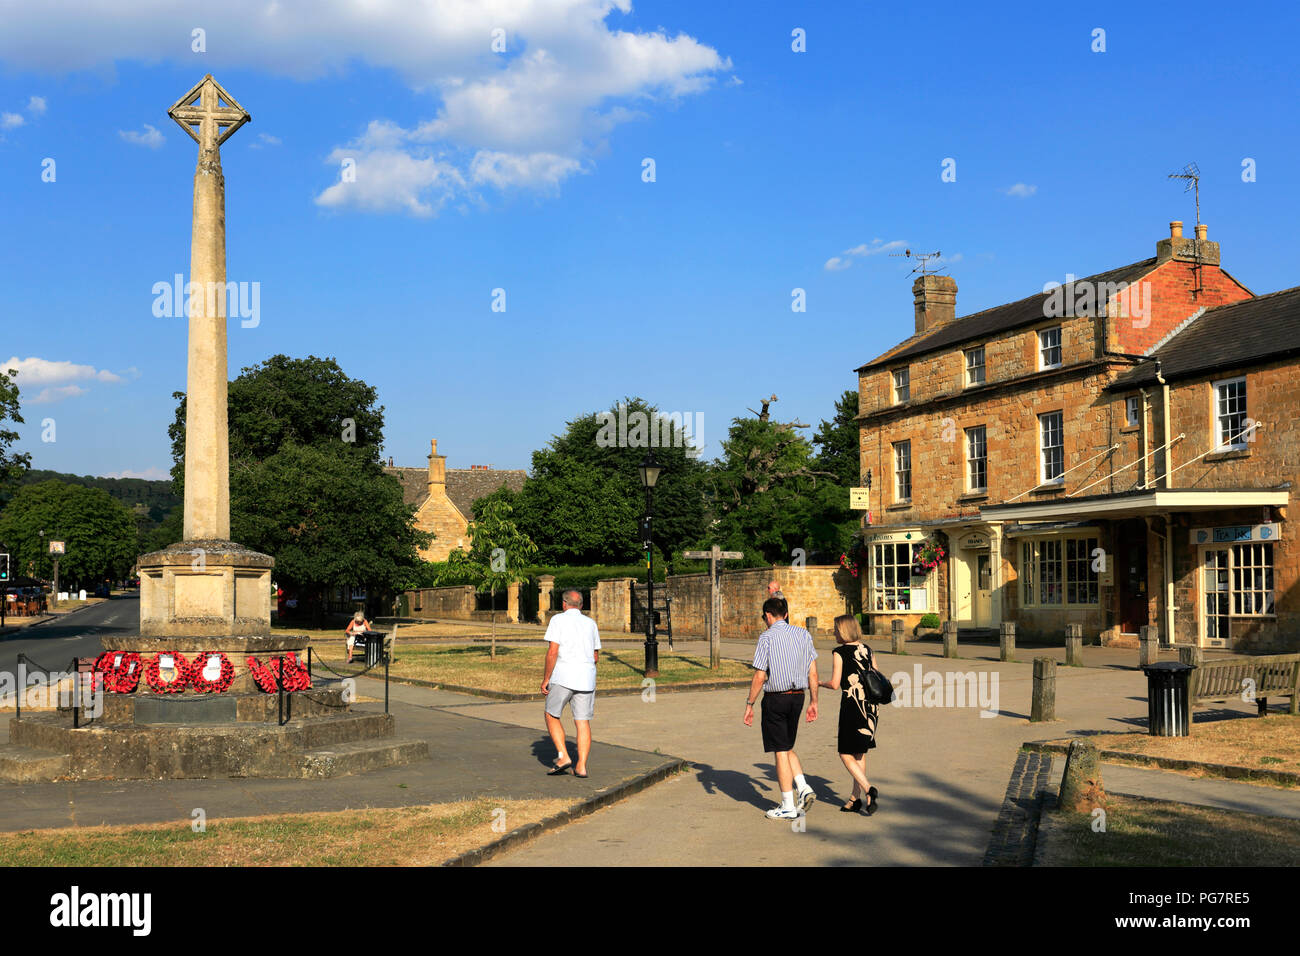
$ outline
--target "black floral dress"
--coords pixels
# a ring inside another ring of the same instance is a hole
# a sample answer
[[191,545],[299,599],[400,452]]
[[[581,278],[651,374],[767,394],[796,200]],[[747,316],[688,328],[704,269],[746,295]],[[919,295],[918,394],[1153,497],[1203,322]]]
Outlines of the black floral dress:
[[838,752],[844,754],[862,754],[875,747],[875,738],[878,716],[878,705],[866,702],[865,693],[865,673],[873,667],[872,650],[864,643],[840,645],[833,650],[841,659],[841,698],[838,728]]

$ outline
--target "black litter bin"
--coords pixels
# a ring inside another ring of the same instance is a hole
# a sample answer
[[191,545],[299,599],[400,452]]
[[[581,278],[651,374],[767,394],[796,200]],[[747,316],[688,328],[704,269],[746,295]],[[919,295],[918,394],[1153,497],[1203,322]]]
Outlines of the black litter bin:
[[1194,667],[1180,662],[1162,662],[1142,667],[1148,679],[1149,736],[1185,736],[1189,734],[1190,717],[1189,676]]
[[377,665],[381,660],[384,637],[383,633],[369,631],[364,634],[365,644],[365,664],[367,668]]

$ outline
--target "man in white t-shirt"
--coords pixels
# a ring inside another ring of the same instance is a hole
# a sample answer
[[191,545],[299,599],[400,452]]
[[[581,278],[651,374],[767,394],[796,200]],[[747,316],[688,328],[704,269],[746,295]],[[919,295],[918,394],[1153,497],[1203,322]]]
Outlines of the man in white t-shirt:
[[[590,721],[593,716],[598,654],[601,645],[597,626],[592,619],[582,614],[582,594],[571,588],[562,594],[563,612],[549,621],[546,637],[549,644],[541,690],[547,694],[545,711],[547,729],[557,749],[557,757],[548,775],[563,775],[572,765],[575,777],[587,778],[587,760],[591,745]],[[565,731],[560,719],[566,702],[570,705],[577,730],[578,754],[576,764],[569,758]]]

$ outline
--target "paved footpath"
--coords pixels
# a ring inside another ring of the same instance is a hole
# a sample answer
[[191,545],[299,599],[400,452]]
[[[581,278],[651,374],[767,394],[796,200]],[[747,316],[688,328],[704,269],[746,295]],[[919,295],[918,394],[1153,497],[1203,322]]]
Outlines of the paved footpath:
[[[1002,805],[1021,743],[1088,731],[1129,732],[1146,726],[1145,677],[1133,667],[1137,653],[1090,648],[1101,667],[1058,669],[1057,712],[1064,718],[1051,724],[1029,724],[1033,652],[1021,653],[1026,663],[1001,664],[994,651],[969,649],[985,659],[945,661],[934,649],[897,658],[884,652],[885,642],[873,642],[879,666],[888,675],[915,669],[998,674],[998,717],[985,718],[973,707],[885,707],[878,728],[879,747],[868,758],[868,776],[880,792],[880,811],[873,817],[837,812],[852,786],[834,749],[838,694],[822,691],[823,714],[813,725],[802,724],[797,749],[818,799],[800,829],[788,822],[767,821],[763,812],[779,798],[771,758],[763,753],[758,727],[743,726],[743,690],[658,694],[652,703],[639,698],[599,697],[593,727],[597,738],[632,748],[673,754],[691,761],[691,770],[489,861],[489,865],[850,865],[981,864]],[[536,704],[474,704],[474,714],[507,723],[528,724],[536,721]],[[829,651],[822,650],[818,669],[829,675]],[[745,646],[724,647],[726,656],[744,657]],[[602,768],[593,757],[591,772],[597,778]]]

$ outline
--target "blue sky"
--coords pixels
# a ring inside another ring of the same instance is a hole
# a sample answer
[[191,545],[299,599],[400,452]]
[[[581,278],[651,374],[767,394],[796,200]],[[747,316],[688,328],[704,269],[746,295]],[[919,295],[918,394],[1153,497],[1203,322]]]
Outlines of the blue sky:
[[[230,375],[275,353],[326,355],[377,388],[387,416],[385,452],[401,464],[422,466],[432,436],[453,466],[521,467],[567,420],[637,394],[668,410],[702,415],[706,457],[714,457],[731,419],[775,392],[777,417],[816,424],[856,381],[853,369],[912,332],[911,262],[872,250],[894,243],[945,254],[961,315],[1031,294],[1047,284],[1152,256],[1171,219],[1194,220],[1193,198],[1165,176],[1194,160],[1202,170],[1201,211],[1231,273],[1259,294],[1300,284],[1293,251],[1300,214],[1294,9],[1251,5],[1247,16],[1203,3],[1145,10],[1131,4],[1064,10],[1027,4],[993,13],[952,5],[606,2],[586,0],[491,3],[232,2],[159,13],[156,4],[124,2],[111,15],[88,3],[0,4],[0,283],[5,291],[2,355],[23,369],[23,442],[36,467],[87,474],[161,474],[171,465],[166,429],[185,376],[184,322],[152,316],[153,284],[188,271],[194,145],[164,111],[208,71],[254,116],[222,149],[227,189],[228,279],[260,283],[258,326],[229,325]],[[356,159],[357,183],[339,182],[343,158]],[[794,288],[806,290],[807,312],[790,311]],[[956,160],[956,182],[941,181],[944,159]],[[793,29],[806,31],[806,52],[791,50]],[[55,160],[55,182],[41,181],[43,159]],[[1244,159],[1256,161],[1256,182],[1242,182]],[[54,419],[56,441],[40,441],[44,419]],[[506,312],[490,310],[496,288],[505,289]],[[205,29],[205,51],[191,50],[194,27]],[[655,182],[641,180],[645,157],[655,160]],[[1105,52],[1092,52],[1096,28],[1105,30]],[[507,52],[489,49],[499,26]]]

